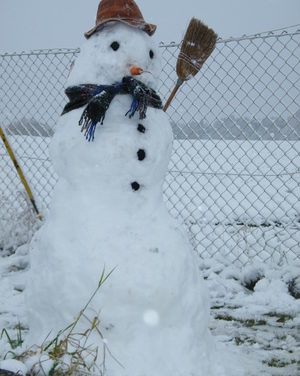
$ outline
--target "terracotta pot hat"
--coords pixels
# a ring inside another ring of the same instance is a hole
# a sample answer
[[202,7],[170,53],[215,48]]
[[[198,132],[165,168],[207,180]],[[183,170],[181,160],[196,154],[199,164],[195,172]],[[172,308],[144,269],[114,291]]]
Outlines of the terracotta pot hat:
[[140,29],[144,31],[149,35],[153,35],[156,29],[156,26],[152,24],[146,23],[144,19],[140,10],[134,0],[101,0],[98,9],[96,21],[96,26],[84,34],[87,39],[91,36],[96,32],[102,29],[107,23],[112,22],[121,22],[133,27]]

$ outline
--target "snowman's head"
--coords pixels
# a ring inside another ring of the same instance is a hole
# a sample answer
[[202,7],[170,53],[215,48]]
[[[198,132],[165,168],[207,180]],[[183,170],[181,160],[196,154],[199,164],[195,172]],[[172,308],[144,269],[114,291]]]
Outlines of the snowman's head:
[[69,85],[90,83],[101,84],[112,84],[116,82],[120,82],[124,76],[134,75],[133,67],[141,68],[144,72],[139,75],[136,78],[153,88],[156,89],[161,66],[158,50],[155,46],[150,36],[143,31],[118,22],[107,24],[102,30],[94,34],[87,40],[83,46],[69,78]]

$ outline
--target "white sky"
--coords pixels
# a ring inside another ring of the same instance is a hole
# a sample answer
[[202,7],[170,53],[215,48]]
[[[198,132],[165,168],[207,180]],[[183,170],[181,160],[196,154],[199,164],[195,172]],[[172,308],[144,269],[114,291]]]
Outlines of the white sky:
[[[181,40],[189,20],[193,16],[200,19],[213,28],[221,37],[236,36],[255,33],[288,26],[300,23],[300,0],[208,0],[204,1],[198,0],[136,0],[147,22],[157,24],[156,40],[167,42]],[[83,33],[94,26],[99,0],[0,0],[0,52],[27,51],[32,49],[64,47],[79,47],[83,41]]]

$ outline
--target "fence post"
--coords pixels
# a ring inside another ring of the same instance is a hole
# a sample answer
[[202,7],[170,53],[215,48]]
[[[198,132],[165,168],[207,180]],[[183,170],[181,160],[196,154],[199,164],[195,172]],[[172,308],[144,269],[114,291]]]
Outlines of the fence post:
[[17,160],[9,143],[0,125],[0,133],[1,139],[2,139],[8,153],[16,169],[22,183],[25,189],[30,201],[37,216],[40,221],[42,221],[42,217],[37,207],[31,190],[28,184],[20,166],[17,161]]

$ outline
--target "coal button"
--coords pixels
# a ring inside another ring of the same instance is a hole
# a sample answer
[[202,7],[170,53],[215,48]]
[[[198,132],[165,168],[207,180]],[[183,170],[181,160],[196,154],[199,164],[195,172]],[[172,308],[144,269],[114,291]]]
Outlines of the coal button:
[[138,126],[137,130],[142,133],[145,133],[146,129],[142,124],[138,124]]
[[139,161],[143,161],[146,157],[146,154],[144,150],[143,149],[139,149],[137,153],[137,154]]
[[131,186],[134,191],[138,191],[140,188],[140,184],[136,182],[132,182],[134,183],[131,183]]

